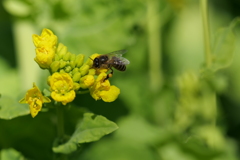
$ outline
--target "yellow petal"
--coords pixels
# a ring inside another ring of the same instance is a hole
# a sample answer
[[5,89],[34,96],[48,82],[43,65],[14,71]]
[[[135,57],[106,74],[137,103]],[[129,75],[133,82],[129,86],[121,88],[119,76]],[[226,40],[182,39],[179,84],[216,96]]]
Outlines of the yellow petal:
[[115,86],[110,86],[110,89],[107,91],[101,91],[100,95],[103,101],[107,102],[111,102],[115,101],[118,97],[118,96],[120,93],[120,89]]

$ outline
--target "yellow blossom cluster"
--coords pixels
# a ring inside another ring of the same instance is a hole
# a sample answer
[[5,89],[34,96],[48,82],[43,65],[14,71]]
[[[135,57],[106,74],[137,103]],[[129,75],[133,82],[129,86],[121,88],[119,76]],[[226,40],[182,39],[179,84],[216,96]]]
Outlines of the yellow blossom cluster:
[[[59,102],[65,105],[75,99],[77,93],[85,90],[89,90],[90,94],[96,101],[101,99],[106,102],[111,102],[115,101],[120,93],[120,89],[110,84],[109,80],[106,80],[108,69],[97,69],[92,68],[93,60],[100,54],[94,54],[84,62],[84,55],[80,54],[76,55],[69,52],[66,46],[61,43],[57,43],[57,36],[53,34],[52,30],[47,29],[43,29],[41,36],[33,34],[33,41],[36,48],[36,55],[35,60],[39,66],[43,69],[48,69],[51,75],[48,78],[48,84],[50,87],[51,97],[54,101]],[[19,103],[27,103],[29,104],[32,117],[35,117],[41,109],[43,103],[49,103],[51,100],[43,95],[36,85],[34,84],[33,88],[28,91],[25,96]]]
[[36,61],[41,68],[45,69],[49,68],[49,67],[53,60],[55,53],[57,41],[57,37],[58,36],[54,35],[52,31],[48,29],[43,29],[41,36],[34,34],[33,37],[33,42],[36,48],[35,50],[36,52],[36,56],[34,60]]

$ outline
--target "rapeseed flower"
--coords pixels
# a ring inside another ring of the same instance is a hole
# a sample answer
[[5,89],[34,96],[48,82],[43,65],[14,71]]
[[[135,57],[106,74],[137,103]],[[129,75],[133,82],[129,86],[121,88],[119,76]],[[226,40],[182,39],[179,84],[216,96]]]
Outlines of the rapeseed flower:
[[57,72],[53,74],[53,75],[48,78],[48,82],[50,86],[51,96],[55,101],[60,102],[64,105],[65,105],[68,103],[73,101],[76,95],[75,91],[74,90],[74,84],[72,79],[68,73],[57,73]]
[[19,101],[21,103],[25,103],[29,104],[30,112],[32,117],[34,118],[42,108],[42,104],[44,103],[48,103],[52,101],[47,97],[43,96],[41,92],[38,87],[37,87],[35,83],[33,83],[33,88],[29,89],[26,94],[24,98]]
[[41,68],[45,69],[49,68],[52,62],[55,55],[57,40],[57,36],[53,34],[53,33],[51,30],[47,29],[43,29],[41,36],[35,34],[31,37],[33,37],[33,41],[36,48],[35,50],[36,52],[36,56],[34,59],[38,64]]

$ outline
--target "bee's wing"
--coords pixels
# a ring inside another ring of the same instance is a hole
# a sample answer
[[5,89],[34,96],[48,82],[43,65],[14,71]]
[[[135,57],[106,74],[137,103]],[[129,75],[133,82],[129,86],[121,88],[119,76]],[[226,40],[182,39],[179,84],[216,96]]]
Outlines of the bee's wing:
[[130,61],[123,57],[122,58],[122,54],[124,54],[128,51],[126,50],[117,50],[119,51],[115,51],[107,54],[108,55],[110,59],[114,59],[120,63],[125,65],[130,64]]
[[128,51],[124,49],[125,50],[120,50],[111,52],[106,55],[112,56],[121,55],[126,53]]
[[115,56],[117,57],[119,62],[122,64],[126,65],[130,64],[130,61],[127,59],[121,56],[119,57]]

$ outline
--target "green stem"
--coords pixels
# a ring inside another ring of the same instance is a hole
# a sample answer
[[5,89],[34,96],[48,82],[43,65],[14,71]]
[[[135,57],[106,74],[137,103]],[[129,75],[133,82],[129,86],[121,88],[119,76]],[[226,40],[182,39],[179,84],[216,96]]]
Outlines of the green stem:
[[155,92],[159,91],[161,86],[162,86],[162,76],[161,65],[162,61],[161,50],[161,18],[159,12],[159,1],[157,0],[147,0],[147,16],[148,34],[148,38],[149,58],[149,62],[150,82],[150,87],[151,91]]
[[209,21],[208,18],[208,5],[207,1],[209,0],[200,0],[200,3],[202,15],[203,27],[204,35],[204,39],[205,55],[205,62],[207,67],[209,68],[211,66],[212,62],[211,48],[210,39]]
[[217,111],[216,97],[216,93],[214,92],[212,93],[211,94],[211,103],[213,107],[212,106],[213,112],[212,110],[213,115],[212,124],[214,127],[216,125]]
[[58,121],[57,125],[58,137],[60,141],[64,138],[64,125],[63,110],[63,106],[61,105],[57,105],[56,109],[57,111],[57,115]]
[[[58,140],[58,144],[64,143],[65,132],[64,131],[64,117],[63,112],[64,108],[63,108],[64,106],[62,104],[58,103],[56,104],[57,116],[58,120],[57,124]],[[61,154],[56,157],[58,157],[57,159],[63,160],[67,160],[67,155],[63,154]]]
[[[210,35],[208,15],[208,0],[200,0],[200,3],[202,15],[203,26],[204,38],[205,58],[206,67],[209,68],[211,67],[212,63],[211,42],[210,44]],[[211,98],[210,99],[212,107],[212,111],[213,115],[212,123],[215,127],[216,123],[217,111],[216,97],[216,93],[213,91],[214,92],[210,93]]]

